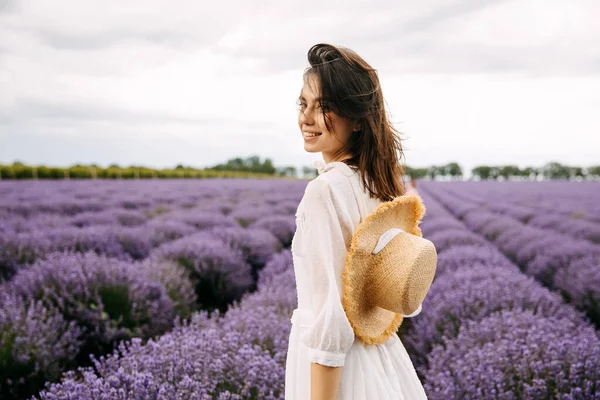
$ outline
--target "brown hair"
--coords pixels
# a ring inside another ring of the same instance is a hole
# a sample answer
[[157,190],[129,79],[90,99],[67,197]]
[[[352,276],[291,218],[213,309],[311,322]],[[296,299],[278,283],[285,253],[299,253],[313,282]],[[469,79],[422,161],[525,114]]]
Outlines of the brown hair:
[[405,168],[401,160],[404,156],[399,133],[389,122],[377,73],[368,63],[352,50],[323,43],[319,43],[310,48],[307,55],[310,66],[303,73],[304,80],[311,74],[315,74],[318,78],[322,100],[327,106],[322,108],[326,126],[331,133],[331,116],[327,114],[330,110],[341,116],[354,121],[359,121],[360,129],[353,132],[347,144],[336,153],[334,160],[345,154],[352,156],[344,162],[360,171],[364,185],[372,198],[377,197],[383,201],[389,201],[405,193],[404,180]]

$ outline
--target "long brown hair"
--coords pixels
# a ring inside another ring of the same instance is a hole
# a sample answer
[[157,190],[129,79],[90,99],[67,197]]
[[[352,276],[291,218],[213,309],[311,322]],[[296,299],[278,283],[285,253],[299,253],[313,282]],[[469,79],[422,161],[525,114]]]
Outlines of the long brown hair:
[[405,171],[400,133],[393,127],[389,121],[377,72],[362,58],[352,50],[323,43],[319,43],[311,47],[308,52],[309,67],[305,70],[303,76],[305,80],[311,74],[317,74],[322,100],[327,106],[323,110],[326,127],[332,133],[330,110],[341,116],[360,123],[360,130],[352,132],[348,144],[335,153],[334,160],[343,155],[350,154],[351,158],[342,161],[359,170],[361,174],[363,183],[371,198],[377,197],[383,201],[389,201],[405,193],[404,179]]

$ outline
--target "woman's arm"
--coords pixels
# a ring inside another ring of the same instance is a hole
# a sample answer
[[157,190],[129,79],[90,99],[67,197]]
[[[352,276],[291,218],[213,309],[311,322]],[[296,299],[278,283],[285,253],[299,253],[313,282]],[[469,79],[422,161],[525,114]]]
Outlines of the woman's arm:
[[352,230],[352,221],[343,204],[327,181],[317,179],[310,182],[306,188],[303,203],[305,214],[304,222],[297,230],[298,237],[296,257],[303,263],[311,290],[310,301],[307,305],[312,314],[311,322],[300,337],[307,360],[310,364],[311,390],[311,400],[335,400],[341,380],[342,371],[347,353],[354,343],[355,336],[342,304],[342,284],[341,279],[347,252],[347,246]]
[[343,367],[330,367],[315,363],[311,363],[310,379],[311,381],[310,396],[310,400],[335,400],[339,386],[342,370]]

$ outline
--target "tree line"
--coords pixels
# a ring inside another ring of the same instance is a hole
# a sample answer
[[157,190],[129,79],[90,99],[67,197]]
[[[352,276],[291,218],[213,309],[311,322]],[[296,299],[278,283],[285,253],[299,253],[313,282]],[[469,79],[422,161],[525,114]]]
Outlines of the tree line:
[[[515,165],[499,165],[495,166],[485,165],[480,165],[471,169],[471,180],[584,180],[595,180],[600,178],[600,165],[586,167],[566,165],[555,161],[551,161],[540,167],[530,166],[522,168]],[[455,161],[444,165],[435,165],[425,168],[414,168],[406,167],[406,174],[413,179],[420,179],[425,178],[433,180],[440,179],[463,179],[463,172],[460,166]]]
[[104,168],[95,164],[87,165],[78,164],[65,168],[61,167],[31,166],[20,162],[16,162],[11,165],[0,165],[0,180],[43,179],[161,179],[191,179],[226,178],[273,178],[274,174],[270,172],[264,172],[260,170],[242,169],[206,168],[202,169],[178,165],[174,168],[155,169],[135,165],[124,167],[114,164]]
[[[114,164],[104,168],[96,164],[86,165],[78,164],[68,167],[31,166],[17,161],[10,165],[0,165],[0,180],[27,179],[171,179],[194,178],[271,178],[275,177],[286,178],[313,178],[318,174],[314,166],[303,166],[299,172],[295,166],[275,167],[271,159],[267,158],[263,160],[257,155],[245,158],[236,157],[219,164],[204,168],[196,168],[179,164],[175,168],[155,169],[135,165],[124,167]],[[594,180],[600,178],[600,165],[586,167],[565,165],[554,161],[539,167],[532,166],[521,168],[515,165],[502,165],[498,166],[480,165],[471,169],[471,180],[506,180],[511,179],[530,180],[551,179],[574,180]],[[464,176],[461,166],[455,161],[444,165],[434,165],[423,168],[416,168],[405,166],[406,175],[411,179],[452,180],[462,180]]]

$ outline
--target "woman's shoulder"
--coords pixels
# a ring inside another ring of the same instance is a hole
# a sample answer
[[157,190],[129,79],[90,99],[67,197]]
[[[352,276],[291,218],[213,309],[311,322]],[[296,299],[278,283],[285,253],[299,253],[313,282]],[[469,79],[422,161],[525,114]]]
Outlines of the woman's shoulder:
[[326,215],[331,221],[336,220],[341,228],[347,246],[360,218],[360,214],[353,193],[343,185],[341,180],[330,179],[334,175],[329,173],[320,175],[309,182],[299,206],[299,213],[309,216],[319,210],[318,215]]
[[344,202],[355,201],[350,179],[354,179],[354,177],[346,175],[337,169],[332,169],[319,175],[307,184],[307,191],[324,194],[326,193],[330,196],[332,200],[339,202]]
[[353,226],[360,218],[360,213],[353,184],[351,180],[357,180],[356,176],[346,176],[333,169],[319,175],[314,179],[309,182],[305,190],[303,202],[313,205],[318,204],[322,207],[325,203],[333,203],[333,208],[338,216],[340,218],[351,221]]

